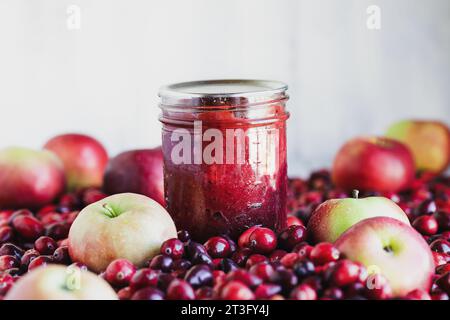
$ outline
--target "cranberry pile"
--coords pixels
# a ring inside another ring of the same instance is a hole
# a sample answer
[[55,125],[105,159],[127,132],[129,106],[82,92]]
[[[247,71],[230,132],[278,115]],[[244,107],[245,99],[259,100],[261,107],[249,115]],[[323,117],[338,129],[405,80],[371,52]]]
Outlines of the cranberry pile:
[[[178,232],[178,239],[170,239],[164,242],[158,255],[154,257],[141,269],[124,259],[114,260],[100,276],[116,289],[121,299],[145,300],[176,299],[291,299],[304,300],[327,299],[388,299],[393,296],[388,281],[379,274],[370,275],[364,266],[347,259],[330,243],[310,243],[305,225],[317,205],[328,199],[350,197],[345,191],[334,189],[327,169],[312,173],[309,179],[289,179],[289,210],[288,227],[277,235],[273,230],[259,226],[251,227],[236,239],[232,239],[226,235],[217,235],[202,243],[196,242],[185,229]],[[70,226],[82,207],[103,198],[105,194],[98,190],[91,189],[76,193],[63,195],[56,204],[44,207],[34,213],[26,209],[15,211],[0,211],[0,297],[4,296],[18,278],[29,270],[49,263],[72,264],[68,252],[66,239]],[[435,258],[436,272],[432,287],[428,293],[418,290],[409,293],[404,299],[420,299],[449,300],[450,291],[450,176],[433,177],[423,174],[418,176],[409,190],[396,194],[381,194],[396,202],[406,212],[414,227],[428,242]],[[377,195],[373,192],[361,193],[361,197]],[[376,287],[367,284],[376,282]]]

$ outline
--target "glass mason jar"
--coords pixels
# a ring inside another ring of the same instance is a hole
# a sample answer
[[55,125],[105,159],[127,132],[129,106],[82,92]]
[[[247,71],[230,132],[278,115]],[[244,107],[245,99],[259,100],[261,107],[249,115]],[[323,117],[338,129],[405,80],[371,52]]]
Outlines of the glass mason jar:
[[162,147],[164,158],[164,184],[167,209],[173,218],[178,229],[188,230],[195,240],[204,240],[213,235],[226,234],[232,237],[237,237],[245,230],[254,225],[260,225],[280,230],[286,226],[287,167],[286,154],[286,124],[289,114],[285,109],[287,87],[284,83],[273,81],[245,80],[212,80],[172,84],[161,88],[159,95],[161,99]]

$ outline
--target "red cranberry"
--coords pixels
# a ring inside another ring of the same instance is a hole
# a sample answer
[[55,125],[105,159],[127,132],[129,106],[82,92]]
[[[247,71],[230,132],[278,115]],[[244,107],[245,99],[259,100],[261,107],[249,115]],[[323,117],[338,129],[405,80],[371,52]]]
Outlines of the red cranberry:
[[183,256],[184,252],[184,246],[183,242],[178,239],[174,238],[164,241],[163,243],[160,250],[161,254],[168,256],[175,260],[179,259]]
[[16,268],[20,266],[20,262],[19,261],[15,256],[9,255],[2,255],[4,256],[0,256],[0,272],[3,271],[8,270],[6,269]]
[[61,246],[55,250],[52,257],[53,261],[53,262],[61,264],[66,264],[66,265],[71,263],[70,255],[69,254],[68,247],[66,246]]
[[364,284],[360,282],[356,282],[349,284],[345,289],[345,296],[348,298],[352,299],[355,297],[356,297],[360,296],[364,294],[365,288]]
[[0,245],[4,243],[8,242],[12,240],[14,236],[14,233],[12,228],[8,226],[2,226],[4,227],[0,227]]
[[431,300],[431,296],[425,291],[420,289],[416,289],[408,293],[405,298],[411,300]]
[[0,274],[0,296],[4,296],[14,284],[14,280],[13,276],[7,273],[3,272],[1,273]]
[[244,267],[248,258],[252,253],[253,252],[249,249],[247,248],[243,248],[238,250],[232,255],[232,259],[238,266],[243,267]]
[[317,294],[315,290],[310,286],[306,284],[301,284],[293,289],[290,295],[291,298],[295,300],[316,300],[317,298]]
[[447,258],[449,255],[446,254],[433,251],[432,252],[432,253],[435,265],[435,266],[439,267],[438,266],[444,265],[446,264],[448,259]]
[[119,298],[121,300],[129,300],[131,297],[133,293],[130,287],[125,287],[121,289],[117,292],[118,299]]
[[249,256],[246,262],[246,268],[248,269],[252,267],[252,266],[261,262],[264,262],[268,260],[266,256],[259,254],[253,254]]
[[298,254],[300,259],[309,259],[310,255],[311,250],[312,252],[313,247],[305,242],[304,242],[295,246],[292,251]]
[[304,261],[299,261],[293,266],[293,270],[299,279],[303,279],[309,276],[314,274],[315,268],[314,264],[311,261],[307,260],[302,260]]
[[38,267],[45,266],[53,261],[51,256],[39,256],[32,260],[31,261],[28,266],[28,269],[29,271],[34,269]]
[[82,199],[84,206],[94,203],[103,199],[107,196],[107,195],[99,190],[95,189],[89,189],[84,191]]
[[56,242],[51,238],[46,236],[41,236],[35,241],[34,246],[34,247],[40,254],[45,255],[49,255],[53,254],[57,246]]
[[208,253],[207,254],[206,248],[202,245],[198,243],[191,241],[190,241],[186,247],[187,254],[193,264],[206,264],[210,266],[214,265],[213,264],[212,260]]
[[280,262],[284,267],[288,268],[292,268],[294,265],[299,259],[299,257],[297,253],[289,253],[285,255],[280,259]]
[[23,250],[17,246],[11,243],[4,243],[0,248],[0,256],[5,255],[12,255],[19,259],[21,258],[24,253],[24,250]]
[[359,265],[349,260],[341,260],[336,263],[332,268],[331,275],[331,281],[335,286],[342,287],[346,286],[358,280],[360,275],[360,269]]
[[426,215],[434,213],[437,209],[437,207],[435,201],[430,199],[427,199],[422,202],[417,209],[419,214],[422,215]]
[[213,276],[210,268],[206,265],[196,265],[191,268],[185,275],[185,279],[192,287],[196,289],[200,287],[209,285],[210,287],[213,283]]
[[26,216],[33,217],[33,213],[29,210],[25,209],[21,209],[16,211],[11,214],[8,220],[8,223],[11,225],[13,225],[13,222],[15,218],[22,216]]
[[290,291],[297,285],[298,281],[298,279],[296,275],[290,270],[276,270],[272,275],[270,279],[271,282],[274,283],[281,285],[284,293],[288,293]]
[[269,299],[275,295],[279,294],[281,291],[281,286],[274,284],[263,284],[259,286],[258,286],[255,291],[255,298],[258,299]]
[[226,276],[226,280],[229,281],[239,281],[249,287],[253,289],[262,284],[262,280],[257,276],[246,271],[241,269],[239,269],[231,272]]
[[191,268],[192,267],[192,263],[190,261],[183,259],[180,259],[173,261],[172,269],[175,271],[185,271]]
[[252,274],[257,276],[265,282],[268,282],[275,271],[272,265],[266,262],[263,262],[252,266],[249,271]]
[[342,290],[340,288],[336,287],[332,287],[328,288],[323,292],[322,299],[328,299],[335,300],[339,300],[344,298],[344,294]]
[[33,249],[28,249],[21,258],[21,266],[26,270],[28,267],[30,262],[34,259],[40,256],[40,254],[37,250]]
[[277,249],[270,254],[269,260],[272,262],[278,261],[282,259],[287,253],[285,250]]
[[438,223],[439,229],[441,232],[450,230],[450,212],[444,211],[436,211],[433,215],[437,222]]
[[221,237],[211,237],[204,245],[209,255],[213,258],[225,258],[229,256],[231,252],[231,250],[229,242],[225,239]]
[[287,225],[288,227],[291,226],[295,225],[304,226],[303,222],[298,218],[299,217],[293,216],[292,215],[287,217]]
[[238,281],[231,281],[223,286],[220,297],[225,300],[253,300],[255,297],[252,291],[246,286],[242,283]]
[[57,222],[47,226],[45,232],[46,235],[56,240],[59,240],[67,238],[69,233],[70,225],[64,222]]
[[173,264],[173,260],[171,257],[163,255],[159,254],[161,255],[154,256],[151,260],[150,264],[149,265],[150,268],[156,270],[160,270],[164,272],[170,272],[172,269]]
[[436,292],[438,293],[434,293],[431,295],[431,299],[434,300],[439,300],[446,301],[450,300],[450,298],[448,294],[444,292]]
[[380,274],[373,274],[368,277],[366,283],[365,294],[368,298],[373,299],[379,300],[388,299],[392,297],[392,290],[386,278]]
[[333,244],[324,242],[318,244],[311,250],[310,257],[314,264],[317,265],[321,265],[325,264],[329,262],[335,261],[339,259],[340,253],[339,251]]
[[272,252],[276,248],[277,244],[277,239],[275,233],[270,229],[262,227],[258,227],[250,234],[249,239],[248,247],[253,251],[257,253],[261,253],[263,254]]
[[450,272],[450,263],[446,263],[442,265],[436,267],[436,274],[442,275],[448,272]]
[[278,238],[278,242],[280,245],[282,247],[289,251],[293,249],[296,245],[302,242],[306,239],[306,228],[303,226],[298,225],[294,225],[287,228],[281,232]]
[[196,290],[195,293],[196,299],[200,300],[211,299],[213,296],[213,289],[210,287],[205,286]]
[[244,248],[248,247],[250,242],[249,238],[253,231],[260,227],[258,226],[252,226],[241,234],[238,240],[238,245],[240,248]]
[[69,193],[62,196],[59,201],[59,205],[62,207],[71,208],[75,208],[80,206],[80,202],[76,194],[72,193]]
[[21,215],[13,219],[12,224],[15,229],[20,236],[27,240],[35,240],[44,233],[44,228],[41,222],[35,218],[31,216]]
[[226,273],[238,269],[239,267],[232,259],[226,258],[225,259],[221,259],[219,266],[220,270],[224,271]]
[[439,277],[436,281],[436,283],[440,289],[447,293],[449,296],[450,294],[450,272],[447,272],[447,273]]
[[105,274],[105,278],[111,285],[119,287],[123,287],[129,285],[129,283],[136,271],[136,267],[129,261],[125,259],[116,259],[110,263],[106,269]]
[[433,216],[423,215],[418,217],[413,221],[412,225],[417,231],[423,235],[434,235],[438,230],[438,224],[436,220]]
[[48,212],[45,216],[40,219],[43,224],[45,225],[49,225],[54,223],[63,221],[63,217],[61,214],[53,212],[49,213]]
[[438,239],[438,240],[433,241],[430,245],[431,250],[439,253],[450,254],[450,242],[447,241],[442,239]]
[[186,230],[182,230],[178,231],[177,235],[179,240],[183,242],[187,242],[191,240],[191,238],[189,232]]
[[194,300],[195,298],[195,294],[193,289],[188,282],[185,281],[180,279],[174,279],[170,284],[167,290],[167,299],[172,300]]
[[141,269],[135,272],[131,279],[130,280],[130,286],[133,291],[135,291],[142,288],[151,286],[155,287],[157,286],[158,278],[159,274],[160,276],[160,271],[159,271],[146,268],[145,269]]
[[166,292],[168,287],[173,280],[176,279],[176,276],[170,273],[163,273],[159,275],[158,279],[157,288],[163,291],[164,292]]
[[137,291],[131,296],[131,300],[163,300],[164,298],[164,293],[156,288],[151,287],[147,287]]

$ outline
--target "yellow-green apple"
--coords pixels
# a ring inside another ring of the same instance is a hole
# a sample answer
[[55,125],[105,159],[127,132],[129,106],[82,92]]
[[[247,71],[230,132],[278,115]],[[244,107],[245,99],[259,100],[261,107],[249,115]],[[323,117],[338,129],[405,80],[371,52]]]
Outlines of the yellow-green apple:
[[163,160],[161,148],[150,149],[134,150],[124,152],[111,159],[107,166],[104,177],[104,189],[107,193],[112,194],[127,192],[139,193],[148,196],[164,206],[164,189],[163,166]]
[[357,192],[354,192],[355,198],[331,199],[326,201],[319,205],[313,213],[308,223],[307,229],[312,239],[317,242],[335,242],[339,236],[352,226],[362,220],[369,218],[380,216],[384,216],[394,218],[407,224],[410,224],[407,216],[403,210],[393,201],[384,197],[377,197],[357,198]]
[[38,208],[49,203],[57,196],[64,191],[65,185],[65,178],[62,164],[56,156],[47,151],[38,151],[26,148],[14,147],[10,147],[0,151],[0,208],[20,208],[24,207],[33,208]]
[[62,134],[51,139],[45,144],[44,148],[53,152],[62,160],[67,178],[67,183],[69,190],[75,190],[101,186],[104,172],[106,166],[108,161],[108,155],[105,149],[100,142],[93,138],[82,134]]
[[332,178],[337,187],[348,190],[354,189],[376,191],[389,193],[399,191],[409,186],[413,179],[415,174],[414,163],[411,152],[405,145],[395,140],[381,137],[357,137],[344,144],[337,154],[334,160],[332,172]]
[[71,266],[67,267],[60,265],[50,265],[44,267],[40,267],[33,270],[21,277],[10,290],[5,297],[5,300],[117,300],[118,298],[115,292],[107,282],[92,272]]
[[416,168],[421,171],[427,171],[438,174],[444,171],[448,166],[450,162],[450,130],[447,125],[439,121],[404,120],[393,124],[387,131],[386,136],[400,141],[407,145],[410,149],[414,157]]
[[334,244],[346,258],[362,263],[370,270],[379,272],[386,277],[389,282],[390,286],[395,297],[401,297],[416,289],[429,290],[434,272],[434,263],[432,254],[430,249],[426,242],[420,234],[411,227],[404,223],[396,219],[388,217],[376,217],[363,220],[353,226],[341,235]]
[[123,193],[107,197],[86,207],[80,212],[70,228],[68,239],[69,243],[69,253],[73,261],[85,263],[92,270],[98,272],[104,271],[111,261],[121,258],[128,260],[137,266],[141,266],[159,252],[161,245],[165,240],[178,237],[173,220],[164,208],[155,201],[143,195],[131,193]]

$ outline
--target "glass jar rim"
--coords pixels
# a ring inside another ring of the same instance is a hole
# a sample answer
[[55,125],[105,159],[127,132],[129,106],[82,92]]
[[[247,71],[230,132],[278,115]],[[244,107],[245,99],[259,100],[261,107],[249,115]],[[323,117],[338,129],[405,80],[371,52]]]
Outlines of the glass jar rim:
[[286,92],[288,88],[287,84],[279,81],[269,80],[241,79],[220,79],[216,80],[205,80],[175,83],[161,87],[158,94],[161,99],[161,107],[167,106],[172,107],[188,106],[193,107],[239,107],[270,103],[270,102],[286,100],[289,98]]

